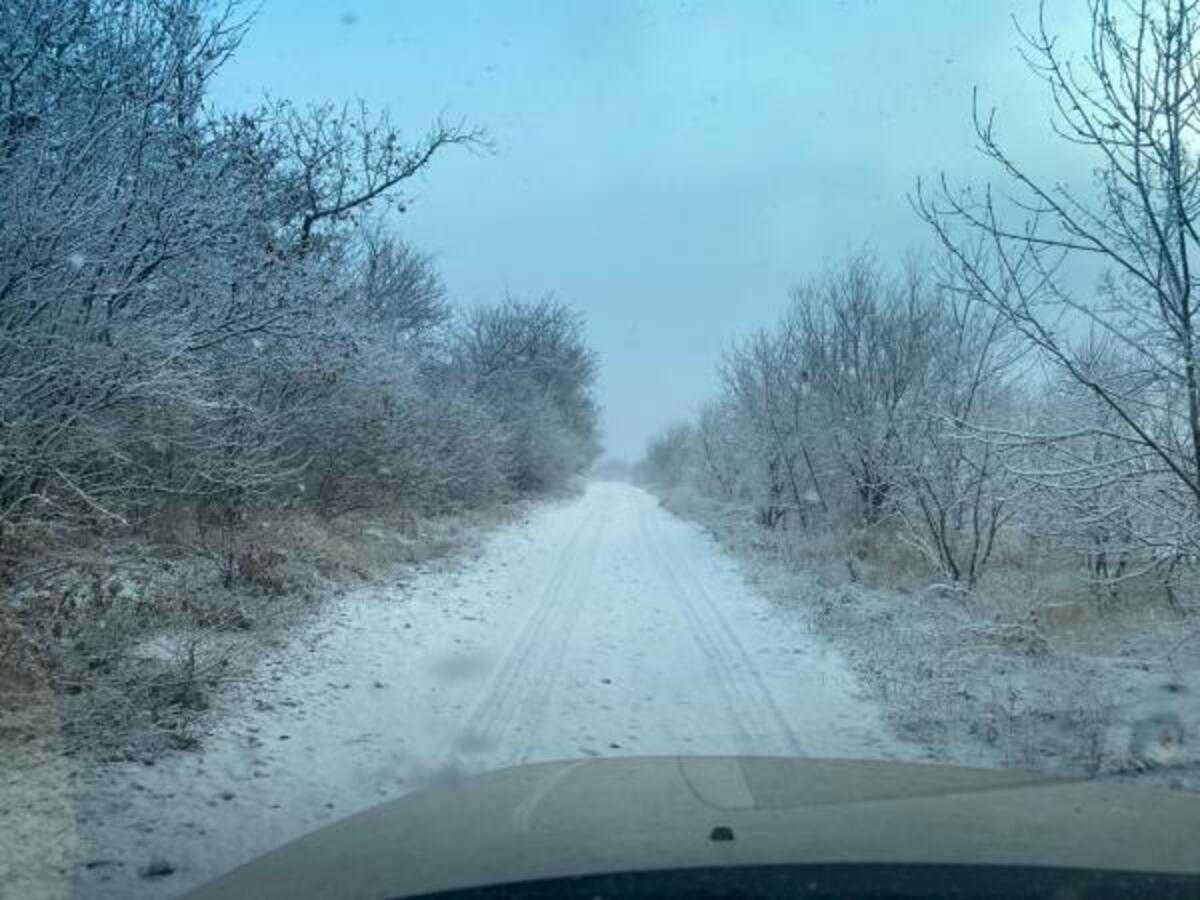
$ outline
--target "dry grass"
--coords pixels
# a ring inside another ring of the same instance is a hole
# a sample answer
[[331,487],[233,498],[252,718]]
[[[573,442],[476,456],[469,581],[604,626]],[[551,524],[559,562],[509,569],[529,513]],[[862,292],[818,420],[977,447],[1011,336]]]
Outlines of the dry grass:
[[401,566],[424,567],[461,555],[486,530],[513,513],[511,508],[421,520],[402,510],[372,515],[346,515],[330,522],[304,509],[246,515],[219,537],[203,526],[195,509],[180,505],[162,512],[137,534],[74,534],[53,544],[32,542],[24,548],[22,565],[10,575],[7,598],[0,606],[0,678],[48,687],[55,697],[65,749],[112,759],[149,759],[166,749],[193,747],[200,738],[213,693],[241,674],[267,641],[278,646],[294,626],[318,608],[321,600],[350,586],[384,578]]
[[[839,647],[887,713],[896,730],[935,757],[964,764],[1009,766],[1049,772],[1087,775],[1200,770],[1200,750],[1193,734],[1200,731],[1200,639],[1187,640],[1186,622],[1168,602],[1163,586],[1150,577],[1128,579],[1112,591],[1089,584],[1083,561],[1028,536],[1009,536],[997,547],[992,567],[974,591],[947,590],[913,545],[893,530],[834,527],[804,531],[763,531],[744,510],[723,509],[691,497],[669,497],[663,505],[704,525],[724,546],[746,561],[749,575],[773,600],[794,610]],[[1193,777],[1187,785],[1200,791],[1200,779]]]

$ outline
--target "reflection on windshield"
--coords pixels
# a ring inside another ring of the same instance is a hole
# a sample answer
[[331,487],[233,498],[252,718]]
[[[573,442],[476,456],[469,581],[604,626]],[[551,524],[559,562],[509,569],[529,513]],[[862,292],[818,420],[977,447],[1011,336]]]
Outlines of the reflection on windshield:
[[[15,896],[172,897],[319,827],[424,788],[470,787],[480,773],[535,763],[652,756],[821,758],[936,763],[1200,791],[1196,567],[1200,554],[1200,408],[1196,299],[1198,11],[1176,2],[962,8],[952,3],[435,5],[241,3],[236,0],[17,0],[0,11],[0,884]],[[749,790],[742,770],[711,787],[722,798]],[[513,814],[525,824],[556,780]]]

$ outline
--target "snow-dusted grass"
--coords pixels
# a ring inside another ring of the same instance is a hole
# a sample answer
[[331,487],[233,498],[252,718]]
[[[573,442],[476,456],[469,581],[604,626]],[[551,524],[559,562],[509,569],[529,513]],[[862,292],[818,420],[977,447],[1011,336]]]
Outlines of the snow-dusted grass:
[[[299,512],[251,522],[237,534],[238,579],[223,586],[219,563],[204,551],[185,516],[147,538],[77,540],[31,561],[18,593],[0,608],[0,865],[0,894],[32,898],[72,896],[79,881],[100,884],[114,871],[136,879],[139,873],[103,854],[85,852],[105,830],[104,802],[123,809],[161,768],[164,786],[149,802],[167,806],[182,787],[188,758],[202,760],[212,751],[210,735],[236,696],[269,712],[273,693],[262,683],[264,658],[288,666],[323,642],[322,622],[329,606],[387,584],[392,594],[417,572],[446,568],[475,551],[495,528],[525,514],[530,503],[421,520],[403,514],[343,517],[332,522]],[[196,802],[227,803],[214,793]],[[174,777],[161,767],[175,760]]]
[[216,535],[199,527],[186,507],[139,535],[74,535],[40,551],[30,546],[1,611],[0,644],[8,671],[49,687],[57,697],[68,749],[109,759],[151,759],[162,750],[192,745],[214,694],[225,683],[239,679],[244,668],[267,646],[278,643],[316,610],[324,598],[388,577],[398,566],[418,564],[464,552],[490,527],[512,516],[517,507],[503,507],[421,519],[402,510],[327,520],[304,509],[281,510],[248,518],[233,533]]
[[626,485],[594,484],[580,497],[544,503],[501,529],[464,528],[462,554],[393,568],[386,578],[344,591],[262,650],[246,677],[213,696],[198,748],[143,760],[84,765],[62,784],[78,839],[55,872],[82,896],[122,898],[171,896],[307,831],[421,786],[518,763],[594,756],[733,753],[902,758],[920,755],[894,739],[843,660],[798,617],[774,606],[746,583],[742,570],[695,526],[661,511],[652,497]]
[[1125,582],[1116,597],[1096,594],[1080,577],[1080,561],[1045,555],[1035,541],[1013,539],[1000,547],[988,577],[970,594],[939,584],[903,536],[891,531],[828,527],[807,532],[765,531],[744,513],[688,494],[669,495],[664,506],[701,524],[744,562],[762,591],[835,642],[884,707],[896,732],[940,759],[966,764],[1018,767],[1053,773],[1118,778],[1139,777],[1200,791],[1200,640],[1196,625],[1171,608],[1159,586],[1148,579]]

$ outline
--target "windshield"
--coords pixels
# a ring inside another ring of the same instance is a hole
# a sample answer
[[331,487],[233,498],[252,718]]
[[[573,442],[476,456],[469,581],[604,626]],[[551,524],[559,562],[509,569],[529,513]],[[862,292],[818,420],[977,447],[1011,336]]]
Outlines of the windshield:
[[941,2],[299,3],[286,0],[13,0],[0,8],[0,895],[64,897],[174,897],[289,841],[382,802],[523,763],[651,756],[775,756],[936,763],[1200,791],[1200,658],[1195,623],[1200,545],[1200,385],[1197,377],[1200,12],[1186,2]]

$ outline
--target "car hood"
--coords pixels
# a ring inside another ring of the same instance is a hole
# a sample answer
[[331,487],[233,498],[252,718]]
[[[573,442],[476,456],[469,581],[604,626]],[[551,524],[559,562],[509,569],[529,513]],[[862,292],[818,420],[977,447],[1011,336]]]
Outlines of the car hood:
[[486,773],[449,787],[423,790],[373,808],[309,834],[231,872],[188,896],[194,898],[400,897],[530,880],[619,872],[706,867],[852,863],[1042,866],[1189,874],[1200,870],[1200,798],[1163,789],[1041,778],[1018,772],[869,761],[752,757],[634,757],[534,764]]

